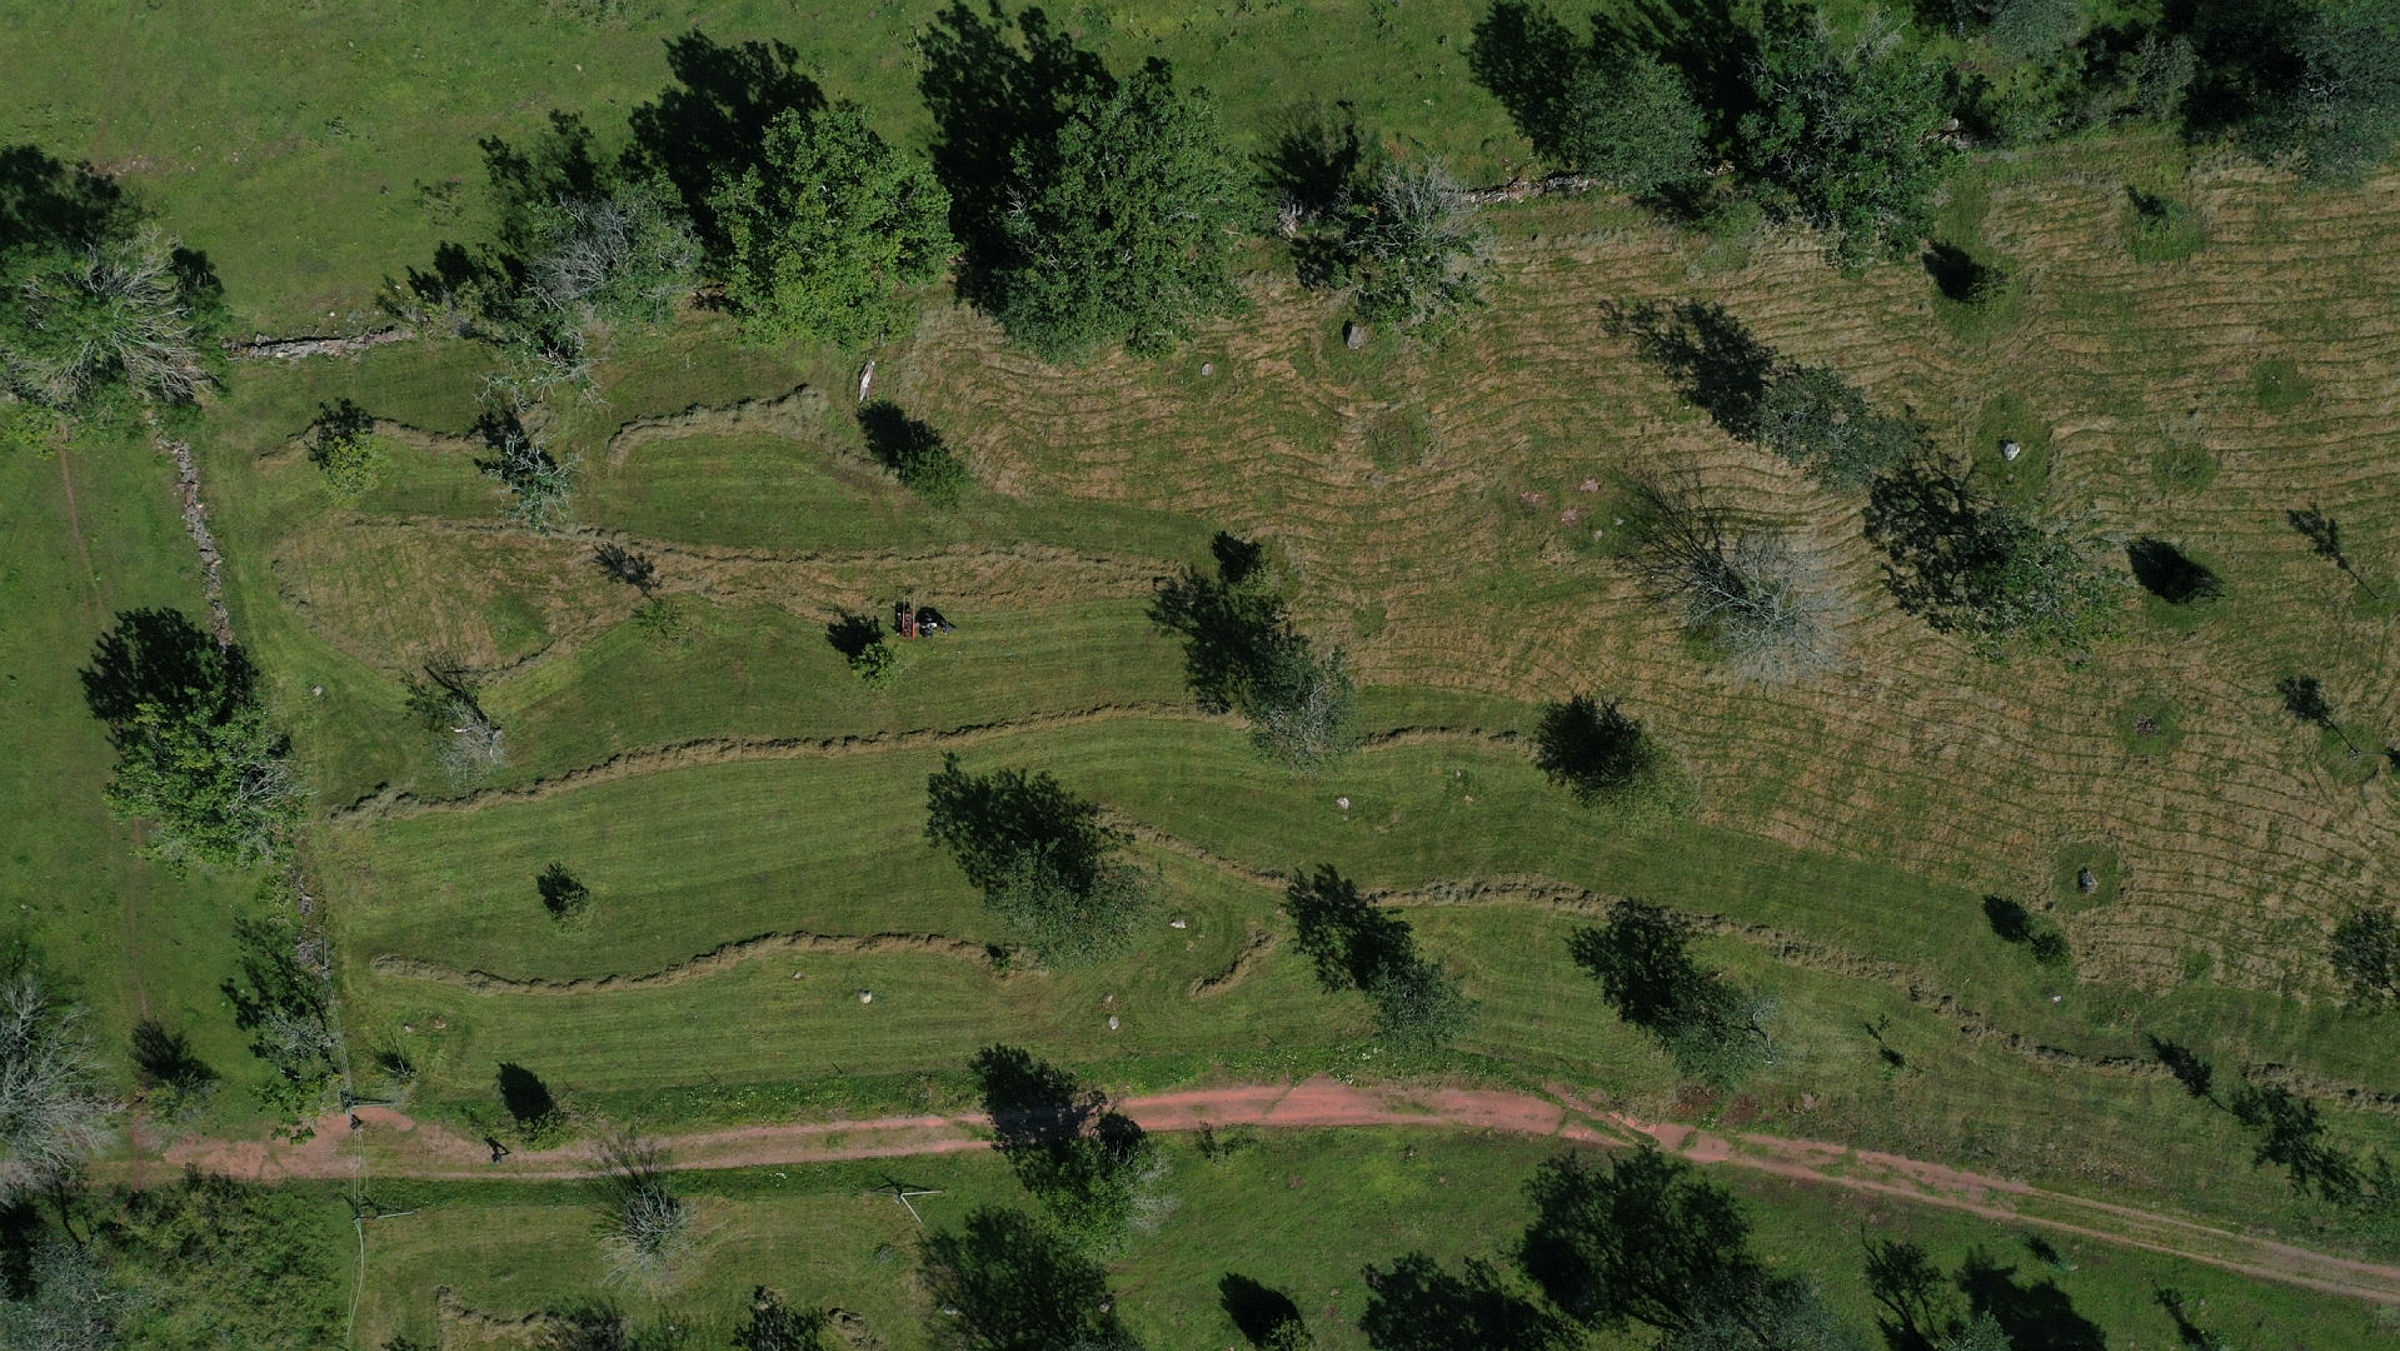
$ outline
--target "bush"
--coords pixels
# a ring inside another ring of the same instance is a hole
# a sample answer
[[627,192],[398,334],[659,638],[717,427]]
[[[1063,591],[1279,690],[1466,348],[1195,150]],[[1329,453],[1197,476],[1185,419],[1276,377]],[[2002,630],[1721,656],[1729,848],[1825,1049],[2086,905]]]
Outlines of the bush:
[[583,915],[589,909],[590,895],[588,887],[577,879],[560,863],[554,862],[536,877],[536,886],[544,907],[553,919],[564,921]]
[[880,637],[852,654],[847,660],[851,670],[867,688],[880,691],[891,688],[896,682],[899,670],[898,653],[888,638]]
[[512,513],[528,527],[547,533],[561,523],[569,508],[575,462],[572,458],[563,464],[536,442],[515,415],[495,415],[482,418],[477,429],[492,453],[474,463],[485,476],[498,480],[512,495]]
[[666,1282],[695,1247],[694,1211],[675,1191],[661,1151],[628,1135],[603,1144],[601,1242],[612,1276],[655,1286]]
[[1679,806],[1676,777],[1669,753],[1613,700],[1602,705],[1587,695],[1575,695],[1565,703],[1545,705],[1536,733],[1536,764],[1554,782],[1571,790],[1581,804],[1632,819],[1671,812]]
[[345,397],[333,405],[322,405],[309,434],[308,459],[320,469],[337,499],[350,502],[372,489],[379,481],[386,454],[384,444],[374,434],[374,418],[354,402]]
[[877,399],[860,408],[858,418],[869,452],[899,481],[929,505],[946,510],[956,506],[964,489],[973,481],[965,466],[933,426],[909,416],[889,400]]

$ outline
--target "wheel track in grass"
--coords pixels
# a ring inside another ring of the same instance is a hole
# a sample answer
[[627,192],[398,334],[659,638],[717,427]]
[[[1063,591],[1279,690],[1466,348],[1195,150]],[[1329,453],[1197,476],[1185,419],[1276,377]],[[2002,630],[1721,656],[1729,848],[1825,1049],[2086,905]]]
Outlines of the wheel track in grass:
[[[1929,1206],[2201,1263],[2241,1275],[2379,1304],[2400,1305],[2400,1266],[2371,1263],[2201,1223],[2174,1214],[2112,1203],[1894,1155],[1816,1141],[1637,1119],[1585,1101],[1556,1086],[1537,1093],[1450,1088],[1367,1088],[1319,1078],[1296,1083],[1234,1085],[1122,1098],[1115,1105],[1151,1132],[1186,1132],[1231,1126],[1288,1129],[1420,1127],[1544,1138],[1585,1146],[1653,1145],[1705,1168],[1740,1168],[1796,1183],[1834,1187],[1900,1203]],[[194,1139],[170,1147],[159,1160],[118,1170],[135,1176],[192,1167],[249,1180],[404,1178],[443,1180],[565,1181],[600,1176],[599,1147],[589,1143],[514,1153],[494,1164],[486,1146],[435,1123],[417,1121],[392,1108],[361,1106],[357,1132],[342,1115],[327,1117],[302,1145]],[[746,1127],[655,1138],[675,1169],[757,1168],[968,1152],[988,1147],[988,1118],[968,1113]]]

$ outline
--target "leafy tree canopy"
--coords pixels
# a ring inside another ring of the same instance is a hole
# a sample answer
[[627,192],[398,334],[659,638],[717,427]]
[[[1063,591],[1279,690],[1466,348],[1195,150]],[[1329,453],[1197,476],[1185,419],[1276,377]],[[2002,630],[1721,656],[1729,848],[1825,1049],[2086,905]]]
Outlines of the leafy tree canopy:
[[1687,1163],[1647,1148],[1612,1159],[1604,1169],[1592,1168],[1577,1152],[1563,1152],[1542,1163],[1525,1188],[1537,1211],[1517,1254],[1522,1269],[1562,1312],[1589,1328],[1608,1331],[1635,1321],[1666,1332],[1691,1333],[1702,1327],[1710,1306],[1762,1279],[1762,1267],[1748,1249],[1749,1225],[1731,1194],[1698,1177]]
[[1112,1252],[1136,1226],[1156,1215],[1164,1203],[1157,1188],[1165,1170],[1155,1144],[1135,1121],[1111,1108],[1105,1093],[1083,1088],[1071,1074],[1017,1048],[995,1045],[980,1050],[971,1065],[995,1131],[995,1148],[1009,1161],[1019,1179],[1066,1233],[1095,1253]]
[[1070,794],[1047,773],[1005,769],[969,775],[952,754],[928,782],[927,840],[950,850],[971,883],[984,892],[988,904],[1020,931],[1046,961],[1087,961],[1121,949],[1130,926],[1154,901],[1147,877],[1117,855],[1130,836],[1100,822],[1098,805]]
[[717,266],[747,331],[772,342],[802,336],[853,346],[877,340],[906,322],[898,288],[938,279],[950,250],[947,195],[928,167],[888,145],[868,124],[859,105],[844,100],[813,114],[794,109],[779,114],[766,131],[759,161],[719,188],[710,201],[725,245]]
[[1948,147],[1936,136],[1946,119],[1941,68],[1893,40],[1868,35],[1846,42],[1836,37],[1819,10],[1787,0],[1765,0],[1747,105],[1729,148],[1736,165],[1772,207],[1832,235],[1835,260],[1850,265],[1905,255],[1922,239],[1929,219],[1929,198],[1939,181]]
[[962,250],[961,294],[999,319],[1010,335],[1049,361],[1076,359],[1118,340],[1138,356],[1167,351],[1199,318],[1236,313],[1243,304],[1228,272],[1232,246],[1257,209],[1245,171],[1218,124],[1214,103],[1203,91],[1177,88],[1169,64],[1155,57],[1121,81],[1032,8],[1017,15],[1015,40],[999,0],[982,16],[959,0],[923,35],[921,87],[936,124],[935,169],[952,198],[951,223]]
[[1604,997],[1625,1020],[1654,1034],[1683,1072],[1714,1083],[1731,1084],[1759,1068],[1770,1051],[1765,1025],[1773,1010],[1767,1001],[1700,967],[1688,956],[1686,927],[1664,908],[1631,898],[1613,906],[1606,925],[1579,929],[1568,941],[1574,960],[1601,983]]
[[2012,643],[2076,654],[2114,629],[2118,580],[2093,568],[2072,542],[1989,497],[1932,459],[1919,457],[1878,478],[1871,489],[1865,524],[1866,537],[1886,554],[1886,582],[1901,606],[1940,631],[1964,633],[1991,655]]
[[1376,1005],[1378,1033],[1393,1044],[1414,1049],[1447,1044],[1463,1031],[1472,1007],[1457,978],[1417,952],[1409,924],[1395,914],[1366,900],[1353,882],[1328,865],[1321,865],[1312,877],[1295,877],[1286,891],[1285,907],[1296,925],[1298,946],[1312,959],[1320,982],[1328,990],[1359,989]]
[[116,627],[103,635],[82,678],[90,711],[107,726],[120,757],[105,796],[121,815],[146,819],[156,826],[145,849],[175,868],[193,862],[242,867],[270,856],[302,814],[303,791],[290,758],[289,740],[271,720],[256,691],[254,669],[238,646],[218,644],[187,617],[169,608],[119,612]]
[[931,1341],[942,1351],[1140,1351],[1115,1314],[1104,1269],[1069,1240],[1017,1211],[984,1207],[969,1214],[960,1231],[942,1230],[927,1237],[921,1249],[922,1274],[929,1296]]

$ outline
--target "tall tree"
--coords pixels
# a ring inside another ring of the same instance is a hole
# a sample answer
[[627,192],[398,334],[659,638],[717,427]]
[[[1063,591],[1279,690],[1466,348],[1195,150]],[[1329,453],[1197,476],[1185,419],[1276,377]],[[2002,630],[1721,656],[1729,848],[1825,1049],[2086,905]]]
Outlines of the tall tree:
[[1214,103],[1204,91],[1177,87],[1169,64],[1155,57],[1121,81],[1030,8],[1011,23],[999,0],[982,16],[959,0],[923,35],[920,86],[936,122],[935,168],[952,197],[952,226],[962,248],[961,293],[999,319],[1010,335],[1050,361],[1076,359],[1116,340],[1138,355],[1160,354],[1186,335],[1197,318],[1235,313],[1243,304],[1229,273],[1232,246],[1257,209],[1246,174],[1218,124]]
[[940,1230],[923,1240],[920,1271],[929,1297],[931,1343],[942,1351],[1140,1351],[1114,1312],[1105,1270],[1070,1241],[1019,1212],[985,1207],[968,1214],[961,1231]]
[[1866,538],[1886,554],[1885,581],[1902,607],[1941,631],[1962,633],[1993,657],[2015,644],[2076,655],[2113,630],[2120,579],[2095,569],[2070,539],[1994,499],[1930,458],[1919,457],[1878,478],[1871,489],[1865,521]]
[[1453,975],[1418,953],[1409,923],[1363,897],[1354,882],[1322,864],[1313,876],[1294,877],[1286,891],[1285,908],[1295,923],[1299,948],[1312,959],[1321,984],[1328,990],[1358,989],[1375,1005],[1378,1032],[1386,1041],[1403,1048],[1426,1049],[1453,1041],[1465,1028],[1472,1006]]
[[928,167],[890,146],[868,124],[860,106],[844,100],[816,113],[787,109],[766,129],[760,162],[743,170],[715,193],[711,204],[726,247],[718,266],[747,330],[769,341],[802,335],[851,346],[876,340],[903,323],[899,287],[938,279],[950,252],[947,195]]
[[1607,1332],[1634,1321],[1665,1332],[1689,1332],[1699,1327],[1708,1306],[1760,1281],[1764,1270],[1748,1248],[1749,1224],[1732,1195],[1695,1175],[1689,1164],[1647,1148],[1613,1159],[1604,1170],[1590,1167],[1580,1154],[1567,1150],[1543,1162],[1525,1187],[1537,1213],[1519,1248],[1518,1264],[1560,1310],[1586,1327]]
[[2349,911],[2332,931],[2330,956],[2335,971],[2345,985],[2353,1001],[2362,1004],[2400,1000],[2400,915],[2391,904],[2360,906]]
[[155,825],[146,850],[175,868],[194,862],[242,867],[273,855],[302,813],[303,794],[286,737],[259,700],[252,666],[238,645],[220,645],[182,613],[162,608],[120,612],[116,627],[100,638],[90,667],[81,673],[90,709],[107,727],[120,756],[106,798],[121,815],[147,819]]
[[1097,1256],[1114,1251],[1135,1228],[1154,1221],[1166,1204],[1160,1187],[1166,1167],[1154,1143],[1134,1120],[1112,1108],[1105,1093],[1081,1086],[1070,1073],[1010,1046],[985,1046],[970,1063],[995,1133],[994,1147],[1007,1159],[1021,1182],[1065,1232]]
[[1834,258],[1848,266],[1905,254],[1923,237],[1948,146],[1937,136],[1946,116],[1941,69],[1883,33],[1844,42],[1835,36],[1821,10],[1789,0],[1764,0],[1747,110],[1738,120],[1732,146],[1734,163],[1774,207],[1832,236]]
[[1765,1025],[1772,1014],[1772,1003],[1697,965],[1687,953],[1687,926],[1662,907],[1631,898],[1617,902],[1604,925],[1577,930],[1568,941],[1574,960],[1601,983],[1604,997],[1624,1020],[1655,1035],[1682,1072],[1723,1086],[1736,1082],[1766,1063],[1771,1047]]
[[1070,794],[1048,773],[1005,769],[969,775],[953,753],[928,781],[927,840],[950,850],[971,883],[984,893],[987,904],[1023,935],[1045,962],[1066,963],[1093,960],[1123,950],[1131,924],[1155,902],[1148,877],[1118,855],[1130,836],[1100,821],[1098,805]]

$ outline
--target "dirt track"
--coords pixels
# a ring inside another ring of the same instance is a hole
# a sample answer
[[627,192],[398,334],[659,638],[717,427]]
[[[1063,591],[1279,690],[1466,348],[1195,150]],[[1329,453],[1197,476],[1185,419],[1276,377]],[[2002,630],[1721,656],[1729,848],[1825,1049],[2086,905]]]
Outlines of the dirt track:
[[[1296,1084],[1244,1085],[1130,1098],[1117,1104],[1152,1132],[1232,1125],[1296,1128],[1423,1125],[1544,1137],[1591,1144],[1620,1144],[1644,1138],[1697,1163],[1748,1168],[1795,1181],[1835,1186],[2205,1263],[2242,1274],[2382,1304],[2400,1305],[2400,1267],[2355,1261],[2153,1212],[2038,1189],[2018,1182],[1826,1143],[1637,1121],[1578,1101],[1559,1090],[1547,1095],[1457,1089],[1369,1090],[1318,1078]],[[354,1133],[339,1115],[321,1122],[316,1137],[301,1146],[203,1140],[170,1147],[164,1162],[264,1180],[401,1175],[430,1178],[572,1179],[596,1172],[595,1150],[587,1145],[515,1154],[492,1164],[487,1146],[389,1108],[360,1108],[363,1130]],[[957,1152],[982,1148],[981,1117],[922,1116],[764,1126],[696,1133],[659,1140],[681,1168],[735,1168]]]

